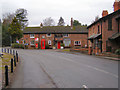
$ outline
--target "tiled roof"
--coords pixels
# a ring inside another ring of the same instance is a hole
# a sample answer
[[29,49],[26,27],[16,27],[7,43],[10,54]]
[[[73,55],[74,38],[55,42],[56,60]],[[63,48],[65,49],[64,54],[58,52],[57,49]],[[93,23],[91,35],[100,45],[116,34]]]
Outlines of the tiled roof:
[[113,40],[120,37],[120,32],[118,33],[116,33],[112,35],[112,36],[108,39]]
[[120,15],[120,9],[106,16],[99,19],[87,27],[87,29],[99,22],[102,22],[100,21],[105,20],[112,16],[117,15],[115,14]]
[[86,33],[87,35],[88,32],[87,27],[83,26],[79,26],[73,27],[73,28],[72,30],[70,26],[43,26],[45,27],[40,28],[42,27],[28,27],[24,29],[23,33],[25,34],[36,33],[34,34],[41,33],[45,34],[48,33],[54,33],[52,34],[57,33]]
[[101,34],[94,34],[92,35],[87,39],[90,40],[97,38],[100,38]]

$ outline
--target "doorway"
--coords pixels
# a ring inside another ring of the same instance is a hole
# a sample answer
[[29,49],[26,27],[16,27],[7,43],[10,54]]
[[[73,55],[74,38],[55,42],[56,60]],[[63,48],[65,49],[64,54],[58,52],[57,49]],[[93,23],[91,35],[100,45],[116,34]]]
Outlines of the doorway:
[[61,45],[60,41],[58,42],[57,43],[57,48],[60,49],[61,47],[60,43]]
[[41,49],[45,49],[45,39],[42,39],[41,42]]

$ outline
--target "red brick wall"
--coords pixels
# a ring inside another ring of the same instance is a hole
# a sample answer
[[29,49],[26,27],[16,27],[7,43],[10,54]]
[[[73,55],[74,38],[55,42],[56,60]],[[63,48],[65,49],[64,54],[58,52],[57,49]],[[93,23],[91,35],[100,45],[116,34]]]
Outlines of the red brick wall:
[[[118,22],[116,21],[116,17],[118,16],[114,16],[112,19],[112,30],[110,32],[108,29],[108,21],[107,19],[104,23],[104,21],[102,22],[103,26],[102,39],[103,37],[103,43],[102,48],[103,46],[103,52],[106,52],[106,41],[108,41],[108,38],[112,36],[114,34],[118,32]],[[111,43],[108,43],[109,46],[111,46]]]
[[[106,52],[106,41],[109,41],[108,44],[109,46],[112,46],[113,49],[115,49],[115,47],[117,47],[118,45],[115,45],[114,42],[111,42],[107,39],[110,37],[114,34],[118,32],[118,21],[116,20],[116,17],[118,17],[118,15],[112,17],[112,30],[110,31],[108,30],[108,19],[107,20],[102,21],[102,41],[103,43],[102,43],[102,50],[103,50],[103,52]],[[90,37],[91,35],[93,35],[93,34],[97,34],[97,31],[98,31],[98,25],[100,25],[100,33],[101,33],[101,25],[100,22],[96,23],[96,24],[89,28],[89,30],[88,30],[88,37]],[[90,42],[90,39],[88,44],[89,46],[92,46],[92,43]],[[119,26],[120,26],[120,25]],[[120,29],[119,29],[120,30]],[[119,32],[120,32],[120,31]]]
[[[72,39],[71,40],[71,47],[75,47],[74,42],[75,41],[81,41],[81,46],[79,47],[85,47],[85,45],[88,45],[87,40],[88,37],[87,34],[69,34],[69,36],[70,37],[66,37]],[[39,41],[38,42],[42,43],[40,42],[42,38],[42,36],[46,37],[44,38],[46,42],[46,44],[48,44],[48,40],[51,40],[52,42],[51,49],[54,43],[53,40],[54,42],[54,34],[51,34],[51,37],[47,37],[47,34],[35,34],[35,36],[36,37],[32,39],[30,38],[30,34],[24,34],[24,38],[25,42],[29,44],[29,48],[31,48],[30,43],[31,40],[35,40],[35,38],[38,38],[39,38]],[[62,38],[67,38],[65,37]],[[36,43],[36,42],[35,41],[35,43]],[[33,48],[33,47],[32,46],[32,48]]]
[[88,34],[69,34],[69,38],[71,39],[71,46],[74,47],[75,47],[74,42],[75,41],[81,41],[81,47],[85,47],[86,44],[88,47],[88,43],[86,42],[88,42],[87,37],[88,39]]

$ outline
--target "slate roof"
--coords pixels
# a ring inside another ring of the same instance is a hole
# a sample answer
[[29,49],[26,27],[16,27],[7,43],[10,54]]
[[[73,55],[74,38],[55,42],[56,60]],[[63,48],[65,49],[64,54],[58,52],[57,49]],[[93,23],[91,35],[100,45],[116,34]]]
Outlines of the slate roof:
[[[106,16],[99,19],[87,27],[87,29],[91,27],[97,23],[103,20],[106,20],[112,16],[116,15],[116,14],[120,15],[120,9]],[[118,18],[119,18],[119,17],[118,16]]]
[[116,33],[112,35],[112,36],[108,39],[113,40],[117,38],[120,38],[120,32],[118,33]]
[[28,27],[23,30],[23,33],[26,34],[32,34],[32,33],[36,34],[40,33],[38,34],[44,34],[48,33],[55,34],[59,34],[62,33],[60,34],[66,33],[70,34],[74,33],[72,34],[77,33],[78,34],[79,33],[83,33],[88,34],[88,32],[87,27],[81,26],[72,27],[74,28],[72,30],[70,26],[43,26],[45,27],[40,28],[42,27]]
[[87,39],[90,40],[97,38],[100,38],[101,34],[94,34],[92,35]]

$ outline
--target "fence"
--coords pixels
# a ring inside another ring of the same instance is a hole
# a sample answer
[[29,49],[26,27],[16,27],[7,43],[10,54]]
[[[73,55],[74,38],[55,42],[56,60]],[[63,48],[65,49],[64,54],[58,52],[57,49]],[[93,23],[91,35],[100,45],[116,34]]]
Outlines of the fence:
[[[8,48],[6,49],[7,48],[2,48],[2,53],[6,53],[10,54],[14,56],[14,58],[11,58],[10,62],[11,62],[10,66],[11,70],[10,68],[10,73],[13,73],[14,71],[14,67],[18,66],[17,65],[18,60],[19,62],[18,57],[18,52],[14,50]],[[9,69],[8,71],[8,65],[5,65],[5,86],[8,86],[9,84],[9,71],[8,73]],[[5,56],[1,57],[4,58],[4,57]]]

